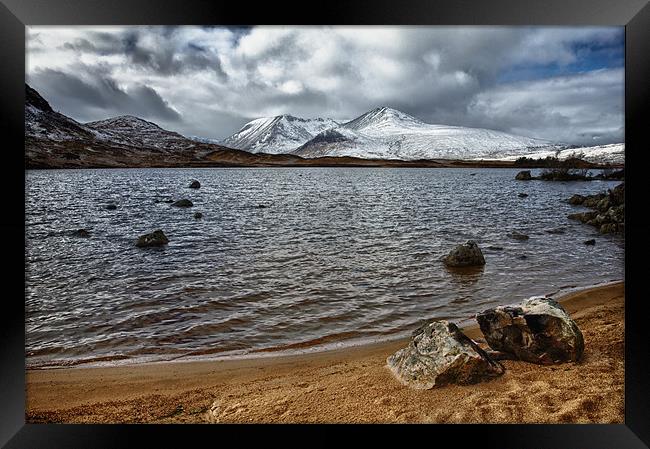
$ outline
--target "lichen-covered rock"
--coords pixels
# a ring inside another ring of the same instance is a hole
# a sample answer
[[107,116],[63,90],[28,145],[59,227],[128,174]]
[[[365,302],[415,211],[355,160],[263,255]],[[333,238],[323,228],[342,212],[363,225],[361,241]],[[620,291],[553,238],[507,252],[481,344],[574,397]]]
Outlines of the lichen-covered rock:
[[558,302],[549,298],[541,297],[532,297],[517,305],[503,306],[489,309],[477,314],[476,318],[488,344],[493,350],[509,353],[524,361],[545,365],[580,360],[584,350],[584,342],[582,333],[576,324]]
[[164,234],[162,230],[157,230],[153,232],[139,237],[136,243],[136,247],[152,247],[161,246],[167,244],[169,241],[165,234]]
[[532,178],[530,169],[525,171],[520,171],[515,177],[516,180],[531,180]]
[[605,223],[599,226],[599,232],[603,234],[620,232],[619,231],[619,225],[615,223]]
[[593,208],[604,198],[605,198],[605,194],[600,193],[602,194],[598,194],[587,196],[586,198],[583,202],[582,205],[586,207]]
[[572,219],[581,221],[582,223],[586,223],[594,219],[598,215],[598,211],[589,211],[591,212],[586,212],[570,214],[568,216],[569,219]]
[[178,207],[191,207],[194,205],[193,204],[190,200],[186,199],[180,199],[182,200],[175,201],[175,202],[171,204],[171,206]]
[[453,267],[459,267],[480,266],[485,265],[485,260],[481,250],[474,241],[470,240],[465,243],[466,244],[459,245],[451,251],[448,255],[443,258],[443,262],[448,266]]
[[595,207],[598,211],[604,212],[608,210],[610,207],[610,200],[608,196],[605,196],[604,198],[599,201],[598,202]]
[[453,383],[458,384],[470,384],[479,382],[499,376],[505,371],[502,365],[495,361],[460,330],[455,324],[442,320],[427,323],[415,331],[409,345],[387,358],[387,364],[391,371],[401,382],[415,389],[428,389]]
[[190,183],[189,188],[198,189],[202,186],[198,180],[194,180]]
[[582,195],[576,194],[575,194],[569,198],[568,203],[574,205],[581,205],[586,199],[586,197]]
[[616,206],[624,204],[625,183],[618,184],[614,189],[609,190],[609,198],[612,205]]

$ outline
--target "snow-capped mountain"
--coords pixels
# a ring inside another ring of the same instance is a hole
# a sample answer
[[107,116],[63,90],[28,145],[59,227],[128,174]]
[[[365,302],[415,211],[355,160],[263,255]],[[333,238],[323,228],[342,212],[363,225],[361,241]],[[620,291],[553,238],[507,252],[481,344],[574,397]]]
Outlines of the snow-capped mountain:
[[185,148],[194,145],[193,141],[175,132],[169,131],[162,128],[156,124],[134,116],[124,115],[103,120],[85,123],[85,126],[93,129],[99,132],[98,138],[116,143],[132,146],[141,146],[166,150],[173,149],[175,150]]
[[535,159],[550,157],[556,157],[561,160],[576,157],[586,161],[600,164],[605,163],[623,164],[625,160],[625,143],[611,144],[587,147],[568,148],[560,151],[540,151],[527,154],[523,154],[516,156],[508,156],[499,158],[499,160],[509,161],[513,161],[520,157],[525,157]]
[[382,107],[368,112],[355,119],[340,126],[323,131],[291,153],[304,157],[310,158],[326,156],[350,156],[363,158],[412,160],[425,159],[495,159],[500,157],[530,153],[537,149],[557,149],[567,147],[549,141],[510,134],[494,130],[424,123],[419,119],[394,109]]
[[221,144],[231,148],[241,149],[254,153],[282,154],[291,152],[323,131],[340,125],[341,122],[330,119],[319,118],[313,119],[305,119],[288,115],[280,115],[280,116],[260,118],[252,121],[243,126],[238,132],[223,140]]

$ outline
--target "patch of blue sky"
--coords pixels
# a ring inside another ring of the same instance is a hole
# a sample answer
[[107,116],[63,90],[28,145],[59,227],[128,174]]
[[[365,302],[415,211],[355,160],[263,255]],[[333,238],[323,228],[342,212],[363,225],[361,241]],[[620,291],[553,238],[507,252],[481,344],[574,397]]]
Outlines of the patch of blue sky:
[[572,44],[570,48],[574,58],[573,62],[565,63],[556,62],[544,64],[538,64],[530,63],[514,65],[506,68],[497,76],[497,82],[501,84],[523,81],[529,81],[570,75],[604,69],[620,68],[624,67],[624,38],[621,34],[620,39],[604,42],[580,42]]

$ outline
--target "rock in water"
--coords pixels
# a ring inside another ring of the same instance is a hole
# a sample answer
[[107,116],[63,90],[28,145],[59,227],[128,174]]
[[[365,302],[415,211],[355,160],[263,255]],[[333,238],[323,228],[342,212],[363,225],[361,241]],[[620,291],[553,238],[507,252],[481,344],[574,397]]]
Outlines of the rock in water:
[[76,237],[86,238],[90,237],[90,232],[85,229],[79,229],[75,231],[73,231],[72,235]]
[[115,210],[117,209],[117,205],[115,204],[107,204],[106,207],[107,210]]
[[576,194],[575,194],[569,198],[568,202],[572,205],[581,205],[586,199],[586,197],[582,195]]
[[479,247],[475,242],[470,240],[465,243],[466,244],[459,245],[443,258],[443,262],[448,266],[455,267],[480,266],[485,265],[485,259]]
[[578,220],[582,222],[582,223],[586,223],[589,221],[595,219],[598,214],[598,212],[594,211],[589,211],[591,212],[586,212],[570,214],[567,216],[569,219]]
[[197,212],[194,214],[194,218],[196,219],[200,219],[204,216],[203,215],[201,212]]
[[586,245],[595,245],[596,242],[595,239],[589,239],[591,240],[587,240],[583,242]]
[[189,186],[189,188],[197,189],[201,187],[201,185],[199,181],[197,180],[193,180]]
[[524,193],[518,193],[518,197],[523,198],[528,197],[528,194]]
[[515,231],[510,234],[509,234],[511,238],[518,240],[528,240],[529,238],[529,236],[518,232],[516,231]]
[[139,237],[136,243],[136,247],[151,247],[166,245],[169,241],[165,234],[164,234],[162,230],[157,230],[153,232]]
[[181,199],[171,204],[171,206],[178,207],[191,207],[194,205],[193,204],[190,200],[186,199]]
[[476,316],[481,330],[487,342],[492,349],[514,355],[521,360],[538,364],[546,365],[571,361],[578,361],[582,356],[584,349],[583,335],[577,325],[557,302],[549,298],[541,297],[532,297],[517,305],[501,306],[483,311]]
[[427,389],[452,383],[461,384],[470,384],[479,382],[499,376],[505,371],[502,365],[495,361],[460,330],[455,324],[442,320],[428,323],[416,330],[409,345],[387,358],[387,364],[391,371],[401,382],[415,389]]
[[517,180],[532,180],[531,171],[527,170],[525,171],[521,171],[518,173],[517,174],[515,178]]

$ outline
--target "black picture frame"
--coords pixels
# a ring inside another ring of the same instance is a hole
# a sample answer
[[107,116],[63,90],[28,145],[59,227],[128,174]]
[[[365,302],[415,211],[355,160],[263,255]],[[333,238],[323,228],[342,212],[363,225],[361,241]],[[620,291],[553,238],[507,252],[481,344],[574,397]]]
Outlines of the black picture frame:
[[[15,192],[24,184],[24,131],[25,25],[130,25],[163,24],[224,25],[266,24],[489,25],[625,25],[625,125],[627,188],[625,277],[626,301],[625,425],[442,425],[417,427],[420,437],[432,439],[431,445],[450,439],[486,447],[517,448],[640,448],[650,446],[650,390],[648,386],[648,363],[650,352],[641,309],[646,298],[635,290],[643,288],[641,275],[633,272],[646,267],[631,265],[645,250],[641,233],[647,226],[630,202],[642,201],[643,153],[650,150],[645,144],[650,100],[650,6],[647,0],[555,0],[429,1],[425,0],[321,2],[311,9],[303,2],[261,2],[254,6],[248,2],[214,2],[202,0],[155,1],[151,0],[108,1],[104,0],[2,0],[0,7],[0,47],[2,66],[0,78],[0,128],[5,146],[3,153],[4,171],[0,181],[4,195],[0,226],[3,243],[4,267],[3,324],[0,328],[0,396],[1,400],[0,445],[9,448],[134,447],[134,437],[148,442],[143,447],[179,445],[205,437],[216,445],[215,434],[222,438],[224,430],[233,430],[241,440],[250,435],[239,426],[192,426],[58,425],[25,423],[24,241],[25,237],[24,198]],[[379,437],[399,436],[403,431],[393,426],[378,426],[371,431]],[[320,430],[319,442],[335,441],[335,434]],[[275,431],[277,426],[263,426],[262,431]]]

